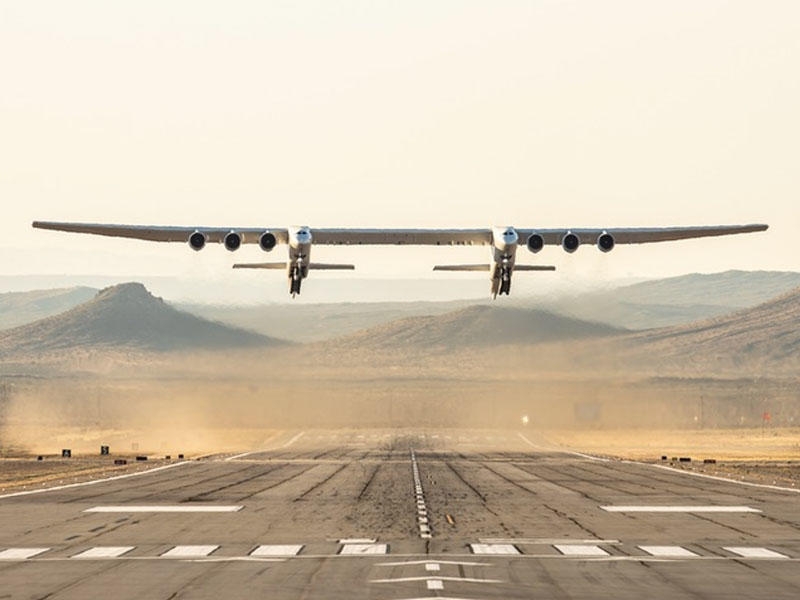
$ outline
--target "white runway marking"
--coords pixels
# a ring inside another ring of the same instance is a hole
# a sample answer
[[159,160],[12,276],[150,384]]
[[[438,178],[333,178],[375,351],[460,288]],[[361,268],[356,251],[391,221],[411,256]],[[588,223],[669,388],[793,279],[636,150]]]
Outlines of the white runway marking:
[[249,556],[256,557],[280,557],[295,556],[300,553],[304,545],[261,545],[251,552]]
[[84,512],[91,513],[227,513],[242,511],[243,506],[227,506],[177,505],[149,506],[142,505],[138,506],[99,506],[84,510]]
[[11,498],[76,488],[88,486],[135,477],[156,473],[169,469],[190,464],[192,464],[191,461],[183,461],[162,466],[142,471],[78,483],[69,484],[39,489],[23,491],[0,495],[0,499]]
[[425,566],[426,571],[432,572],[436,572],[440,571],[440,564],[436,563],[426,563]]
[[427,580],[427,589],[432,590],[443,590],[444,586],[443,581],[438,579]]
[[193,558],[206,557],[219,548],[219,545],[182,545],[174,547],[168,551],[160,555],[163,558]]
[[746,558],[757,558],[786,559],[790,557],[775,551],[761,547],[723,547],[723,549],[730,552]]
[[24,560],[38,555],[48,551],[51,548],[10,548],[0,552],[0,560]]
[[639,546],[640,549],[652,556],[666,558],[688,558],[697,557],[698,555],[680,546]]
[[596,545],[563,544],[558,544],[553,546],[562,554],[566,556],[577,557],[594,557],[609,556],[608,552]]
[[[429,560],[415,560],[395,562],[379,563],[374,566],[382,567],[412,566],[415,565],[426,565],[431,563],[433,561]],[[439,565],[446,564],[444,565],[465,566],[492,566],[492,563],[458,561],[448,560],[436,560],[435,564]]]
[[432,581],[430,580],[457,582],[472,583],[502,583],[502,580],[483,579],[460,577],[445,577],[437,576],[435,577],[408,577],[392,579],[385,579],[371,580],[370,583],[401,583],[425,581]]
[[348,544],[374,544],[378,540],[375,538],[346,538],[338,540],[338,543],[343,545]]
[[603,540],[597,539],[582,539],[560,538],[480,538],[479,541],[486,544],[501,544],[534,545],[582,544],[601,544],[608,545],[621,543],[616,539],[607,539]]
[[[247,456],[264,452],[268,452],[269,448],[265,449],[241,453],[224,459],[225,463],[231,461]],[[300,432],[280,447],[281,449],[286,448],[290,446],[299,439],[306,433],[304,432]],[[318,435],[317,439],[321,439]]]
[[341,547],[340,555],[380,555],[387,554],[388,550],[387,544],[346,544]]
[[609,462],[609,459],[603,458],[582,453],[559,448],[550,448],[538,445],[529,440],[526,436],[518,432],[518,436],[530,446],[541,451],[564,453],[573,455],[590,460],[600,462]]
[[91,548],[72,557],[78,559],[112,558],[115,558],[121,556],[134,549],[134,546],[102,546]]
[[752,508],[747,506],[601,506],[600,508],[608,512],[637,512],[670,513],[761,513],[761,510]]
[[519,550],[512,544],[470,544],[470,548],[474,554],[497,555],[516,555],[520,554]]
[[751,487],[781,491],[796,493],[800,493],[800,489],[783,487],[775,485],[763,484],[745,481],[736,480],[728,478],[689,471],[658,464],[645,463],[634,461],[621,461],[627,464],[633,464],[655,468],[669,471],[676,474],[680,474],[708,479],[722,482]]

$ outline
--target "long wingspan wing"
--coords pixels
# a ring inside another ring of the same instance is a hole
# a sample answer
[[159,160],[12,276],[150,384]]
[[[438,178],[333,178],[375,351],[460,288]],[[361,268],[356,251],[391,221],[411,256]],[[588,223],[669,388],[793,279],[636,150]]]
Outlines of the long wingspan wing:
[[[322,228],[312,230],[313,244],[332,245],[486,245],[492,243],[492,229],[378,229]],[[258,243],[260,235],[268,230],[275,235],[277,243],[288,243],[288,230],[284,228],[192,227],[124,225],[106,224],[45,222],[35,221],[32,227],[44,229],[164,242],[186,242],[193,233],[198,231],[204,234],[209,243],[221,243],[228,233],[235,230],[242,238],[242,243]],[[530,236],[535,233],[541,235],[546,245],[559,245],[566,234],[571,232],[579,237],[582,244],[594,244],[602,233],[611,233],[616,244],[636,244],[745,233],[767,230],[768,226],[760,224],[751,225],[645,228],[517,229],[520,244],[525,244]]]
[[747,225],[715,226],[649,228],[614,228],[600,229],[590,228],[566,229],[517,229],[520,244],[525,244],[530,236],[535,233],[541,235],[546,245],[560,245],[564,236],[571,232],[579,237],[581,244],[593,244],[597,242],[598,237],[604,233],[608,233],[612,235],[616,244],[637,244],[670,241],[695,238],[729,235],[763,231],[767,230],[769,226],[762,224],[751,224]]
[[346,228],[338,229],[323,228],[319,229],[312,228],[313,243],[327,245],[484,245],[492,243],[492,234],[491,229],[351,229]]
[[34,228],[117,237],[163,242],[186,242],[193,233],[198,231],[204,234],[209,243],[221,243],[228,233],[235,231],[242,236],[242,243],[258,243],[261,235],[268,230],[275,235],[277,243],[287,243],[288,233],[286,229],[259,228],[215,227],[151,226],[104,224],[48,222],[33,221]]

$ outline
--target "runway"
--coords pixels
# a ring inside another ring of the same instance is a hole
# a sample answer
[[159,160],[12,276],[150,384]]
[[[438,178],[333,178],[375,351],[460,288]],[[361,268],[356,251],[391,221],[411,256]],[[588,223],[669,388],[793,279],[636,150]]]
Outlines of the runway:
[[100,597],[164,599],[235,598],[307,599],[536,598],[800,598],[800,493],[693,476],[657,466],[611,460],[553,449],[544,439],[526,431],[285,431],[258,451],[186,461],[146,474],[31,494],[0,497],[0,598],[81,599]]

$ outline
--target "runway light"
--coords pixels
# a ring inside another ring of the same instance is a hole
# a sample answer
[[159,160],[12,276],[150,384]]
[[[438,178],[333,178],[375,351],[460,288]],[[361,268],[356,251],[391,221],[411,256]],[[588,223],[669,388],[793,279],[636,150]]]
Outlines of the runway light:
[[528,415],[523,415],[521,419],[523,426],[527,426],[529,422],[529,418]]

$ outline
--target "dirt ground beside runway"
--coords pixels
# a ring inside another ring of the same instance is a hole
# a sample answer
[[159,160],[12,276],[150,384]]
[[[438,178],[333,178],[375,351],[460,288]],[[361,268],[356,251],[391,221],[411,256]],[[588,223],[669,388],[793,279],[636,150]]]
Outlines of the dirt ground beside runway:
[[[560,447],[590,454],[671,465],[684,470],[764,484],[800,488],[800,428],[745,428],[739,429],[653,430],[564,430],[547,432],[546,437]],[[692,458],[691,462],[679,462],[681,457]],[[704,464],[705,459],[716,460],[714,464]]]

